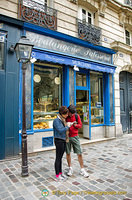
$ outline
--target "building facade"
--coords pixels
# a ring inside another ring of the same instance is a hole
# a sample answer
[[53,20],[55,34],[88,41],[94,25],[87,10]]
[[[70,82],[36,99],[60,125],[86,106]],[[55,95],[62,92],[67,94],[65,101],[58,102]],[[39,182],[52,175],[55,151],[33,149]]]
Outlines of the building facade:
[[1,47],[0,64],[0,91],[2,95],[0,107],[1,111],[0,121],[2,129],[0,135],[1,139],[1,152],[0,159],[19,153],[21,144],[22,112],[22,76],[21,65],[17,64],[13,47],[21,35],[26,35],[34,45],[32,56],[34,62],[28,64],[28,68],[26,72],[26,107],[28,142],[28,151],[33,152],[53,147],[53,120],[56,118],[59,106],[64,105],[75,104],[83,122],[83,127],[80,131],[80,135],[87,139],[99,139],[107,137],[114,137],[121,136],[124,132],[130,133],[132,128],[131,109],[132,111],[132,96],[131,43],[131,25],[132,6],[131,1],[126,1],[104,0],[100,1],[96,0],[89,1],[77,0],[69,0],[59,1],[61,0],[39,1],[18,0],[14,1],[2,1],[0,8],[1,13],[0,18],[0,33],[1,39],[0,43]]

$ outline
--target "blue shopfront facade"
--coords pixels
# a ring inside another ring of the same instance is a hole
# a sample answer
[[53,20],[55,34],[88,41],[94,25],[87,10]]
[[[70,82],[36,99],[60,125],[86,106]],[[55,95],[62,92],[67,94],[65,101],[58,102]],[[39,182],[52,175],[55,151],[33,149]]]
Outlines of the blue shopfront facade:
[[[53,133],[52,124],[57,115],[59,106],[74,104],[76,105],[78,114],[80,114],[83,123],[83,127],[80,131],[81,136],[87,139],[97,139],[107,137],[112,137],[115,133],[114,129],[115,125],[114,112],[114,79],[113,75],[115,71],[115,67],[113,64],[112,56],[115,52],[111,49],[100,46],[96,46],[92,44],[71,36],[34,25],[28,23],[22,22],[17,27],[11,23],[10,26],[4,25],[2,30],[6,30],[8,33],[6,50],[8,49],[12,41],[13,45],[17,42],[21,35],[26,35],[34,45],[32,56],[36,62],[28,64],[28,68],[26,74],[26,106],[28,142],[28,151],[33,152],[53,147]],[[2,93],[2,103],[0,108],[2,111],[2,116],[5,116],[4,121],[4,127],[0,135],[2,150],[1,159],[9,155],[4,151],[12,147],[17,150],[12,153],[13,156],[20,152],[21,142],[22,107],[22,78],[21,63],[19,67],[14,53],[5,53],[9,57],[6,62],[9,62],[10,70],[12,76],[1,80],[2,85],[1,89]],[[15,142],[11,142],[9,146],[6,140],[6,135],[10,137],[9,130],[13,123],[16,131],[12,130],[12,133],[15,133],[14,138]],[[8,113],[5,113],[5,101],[5,97],[9,103],[8,108]],[[2,71],[1,69],[0,73],[8,74],[8,70]],[[13,74],[15,77],[15,82],[11,81],[13,80]],[[5,85],[9,82],[10,88]],[[9,92],[7,96],[5,94],[6,90]],[[10,118],[13,120],[10,125]],[[14,24],[19,22],[17,19]],[[3,119],[1,116],[1,124]],[[8,128],[7,132],[4,131]]]

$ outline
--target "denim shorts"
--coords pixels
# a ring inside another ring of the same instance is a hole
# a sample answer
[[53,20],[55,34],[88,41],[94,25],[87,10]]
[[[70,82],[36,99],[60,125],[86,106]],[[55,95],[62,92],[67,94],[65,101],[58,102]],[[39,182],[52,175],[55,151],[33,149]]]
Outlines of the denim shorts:
[[71,150],[71,148],[73,148],[73,152],[77,154],[82,154],[82,149],[81,148],[79,136],[74,136],[76,137],[69,137],[69,141],[70,142],[66,143],[66,154],[70,154]]

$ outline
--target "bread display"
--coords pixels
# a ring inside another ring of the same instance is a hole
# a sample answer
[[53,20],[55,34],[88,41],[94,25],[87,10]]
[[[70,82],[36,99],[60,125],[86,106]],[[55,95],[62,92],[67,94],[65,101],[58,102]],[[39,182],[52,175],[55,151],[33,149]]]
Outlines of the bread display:
[[44,112],[40,112],[36,110],[34,112],[34,123],[33,128],[36,129],[48,129],[53,127],[52,124],[54,123],[52,123],[55,118],[57,117],[56,113],[50,114],[45,114]]
[[38,123],[33,126],[34,129],[48,129],[49,127],[46,122],[40,122],[42,123]]

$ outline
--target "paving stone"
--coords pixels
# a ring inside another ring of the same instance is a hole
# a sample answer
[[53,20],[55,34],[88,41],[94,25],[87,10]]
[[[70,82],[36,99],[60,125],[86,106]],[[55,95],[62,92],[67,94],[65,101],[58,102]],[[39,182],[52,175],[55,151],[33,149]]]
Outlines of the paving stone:
[[15,200],[25,200],[24,197],[17,197],[19,198],[15,198]]
[[2,200],[8,197],[9,196],[10,196],[9,192],[4,192],[0,194],[0,199]]
[[[84,164],[86,169],[91,176],[87,179],[79,175],[80,169],[77,157],[73,152],[71,154],[74,173],[72,177],[68,177],[67,181],[59,183],[55,182],[54,179],[55,174],[54,169],[55,151],[43,152],[37,155],[33,155],[29,157],[29,177],[21,177],[21,159],[14,159],[7,161],[0,161],[0,199],[5,200],[15,199],[18,200],[39,200],[47,199],[51,200],[62,199],[66,200],[70,199],[77,200],[85,199],[92,200],[122,200],[126,198],[132,200],[131,195],[132,181],[132,174],[131,176],[132,169],[131,165],[132,161],[132,157],[130,154],[130,149],[132,149],[132,135],[130,134],[119,139],[118,137],[116,140],[108,141],[101,143],[88,144],[83,146],[83,154]],[[125,191],[128,193],[124,195],[102,195],[92,194],[94,195],[87,194],[88,191],[99,192]],[[59,190],[68,194],[69,190],[70,191],[75,192],[79,192],[78,195],[69,194],[70,195],[58,195],[60,194],[53,195],[52,191],[56,191]],[[41,194],[43,189],[47,189],[49,192],[49,196],[44,198]],[[67,164],[66,157],[64,154],[63,163],[63,169],[67,169]]]

